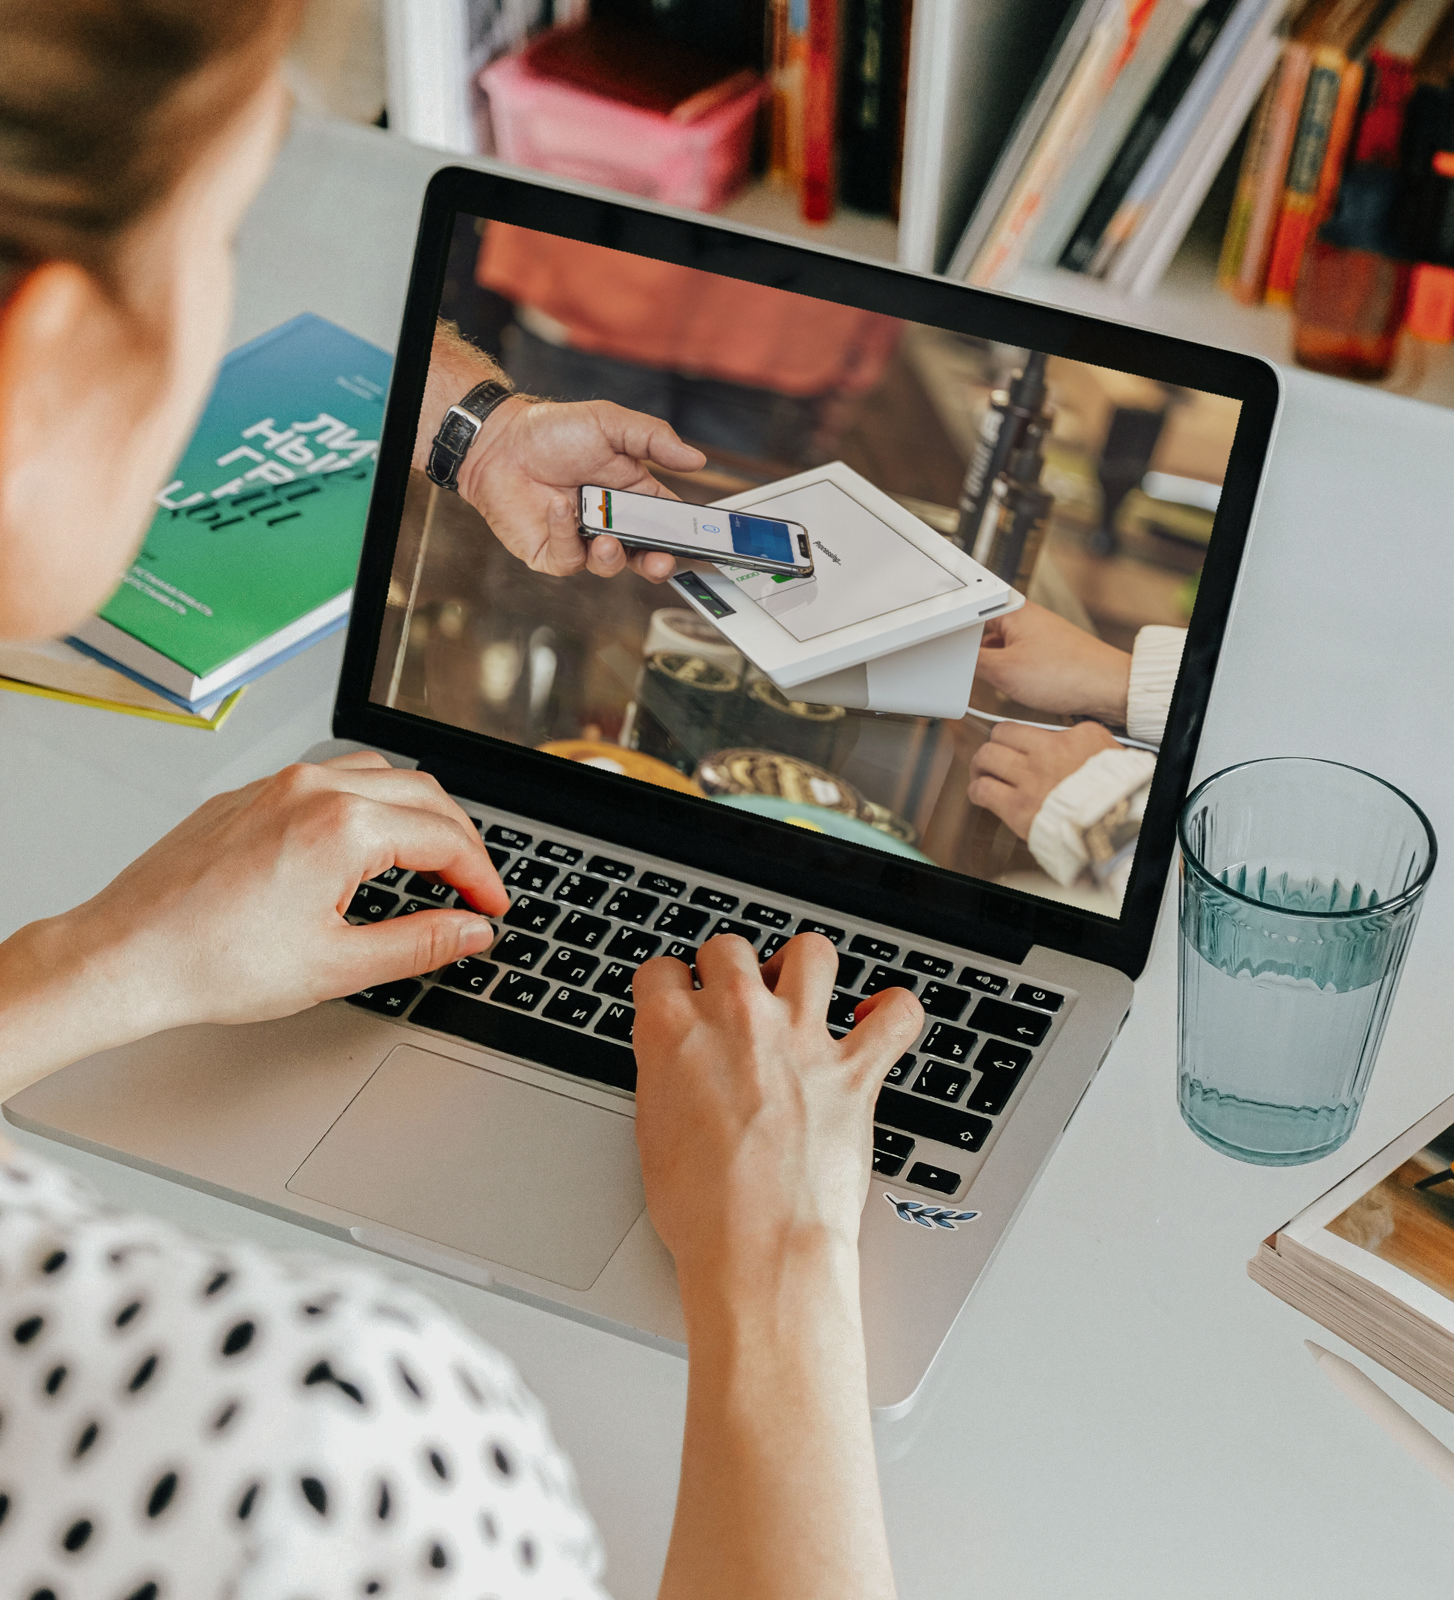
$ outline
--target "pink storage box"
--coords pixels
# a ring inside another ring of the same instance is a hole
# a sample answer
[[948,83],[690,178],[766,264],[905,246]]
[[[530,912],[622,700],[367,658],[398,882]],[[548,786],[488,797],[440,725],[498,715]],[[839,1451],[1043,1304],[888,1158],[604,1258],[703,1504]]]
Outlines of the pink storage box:
[[570,84],[535,75],[519,56],[507,56],[482,69],[478,81],[488,99],[497,152],[502,159],[532,169],[589,182],[690,209],[715,211],[743,185],[749,173],[755,116],[764,89],[757,83],[689,124],[586,92]]

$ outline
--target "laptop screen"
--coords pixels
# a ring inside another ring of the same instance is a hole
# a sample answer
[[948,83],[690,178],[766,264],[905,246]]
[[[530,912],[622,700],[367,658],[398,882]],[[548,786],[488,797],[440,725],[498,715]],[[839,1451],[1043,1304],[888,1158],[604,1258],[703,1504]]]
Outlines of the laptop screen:
[[[1240,412],[1237,399],[856,306],[457,212],[439,299],[431,375],[466,344],[494,359],[521,393],[563,402],[607,402],[669,427],[705,459],[695,471],[657,466],[638,478],[603,464],[590,427],[562,428],[550,472],[590,527],[705,553],[677,559],[675,578],[551,576],[501,540],[467,498],[410,471],[368,695],[373,704],[695,799],[704,829],[727,808],[1109,918],[1118,918]],[[988,621],[975,612],[975,594],[990,596]],[[801,571],[800,534],[813,569]]]

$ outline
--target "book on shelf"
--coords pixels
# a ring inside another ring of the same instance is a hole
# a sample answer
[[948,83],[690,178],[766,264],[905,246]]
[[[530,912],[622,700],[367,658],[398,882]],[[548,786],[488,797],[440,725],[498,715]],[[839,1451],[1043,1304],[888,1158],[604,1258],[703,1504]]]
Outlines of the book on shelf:
[[1249,1275],[1257,1282],[1450,1410],[1454,1410],[1454,1100],[1452,1096],[1264,1241],[1248,1265]]
[[800,192],[800,210],[805,221],[825,222],[834,214],[836,187],[836,153],[839,53],[839,0],[808,0],[807,44],[802,104],[803,128],[802,140],[803,162]]
[[0,641],[0,690],[47,698],[192,727],[216,730],[231,712],[244,691],[241,686],[184,710],[174,699],[140,683],[134,677],[84,651],[61,640]]
[[862,212],[887,214],[893,209],[899,134],[900,49],[903,37],[900,0],[845,0],[842,88],[839,116],[839,154],[840,198],[844,204]]
[[79,625],[71,642],[188,712],[217,700],[336,628],[346,619],[372,482],[391,360],[387,353],[321,318],[305,313],[231,352],[171,481],[157,496],[157,508],[136,559],[98,615]]

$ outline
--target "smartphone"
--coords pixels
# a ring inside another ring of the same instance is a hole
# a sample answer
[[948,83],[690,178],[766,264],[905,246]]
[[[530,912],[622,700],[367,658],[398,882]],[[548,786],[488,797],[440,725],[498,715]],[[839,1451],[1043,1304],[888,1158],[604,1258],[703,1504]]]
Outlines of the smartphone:
[[797,522],[704,506],[632,492],[587,485],[580,489],[579,522],[584,538],[610,533],[628,547],[652,550],[775,574],[807,577],[814,569],[808,531]]

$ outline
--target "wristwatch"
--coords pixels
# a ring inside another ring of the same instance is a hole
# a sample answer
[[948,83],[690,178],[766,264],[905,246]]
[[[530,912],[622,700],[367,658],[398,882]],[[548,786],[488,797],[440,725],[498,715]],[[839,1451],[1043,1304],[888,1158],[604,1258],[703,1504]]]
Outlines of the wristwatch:
[[432,442],[425,472],[431,481],[446,490],[457,491],[459,469],[469,448],[486,420],[499,405],[514,395],[515,391],[507,382],[491,379],[476,385],[459,402],[448,409]]

